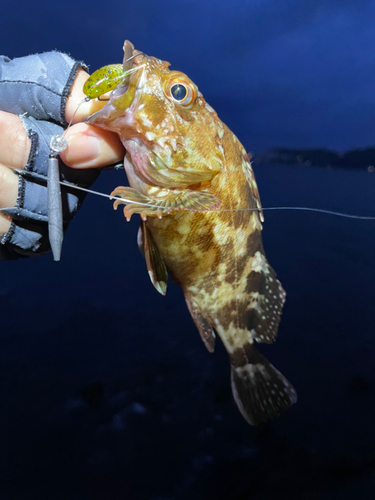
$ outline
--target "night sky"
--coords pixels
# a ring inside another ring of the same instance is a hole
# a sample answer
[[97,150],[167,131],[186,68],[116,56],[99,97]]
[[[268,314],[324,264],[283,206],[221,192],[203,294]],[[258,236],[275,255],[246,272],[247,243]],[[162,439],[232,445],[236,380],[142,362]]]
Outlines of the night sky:
[[[61,263],[53,263],[51,255],[0,263],[0,500],[229,500],[302,500],[342,500],[348,498],[367,500],[375,496],[375,400],[374,341],[375,223],[299,212],[266,212],[264,243],[267,256],[288,293],[277,343],[261,351],[294,383],[299,395],[298,404],[273,423],[253,430],[243,421],[231,399],[227,358],[222,345],[213,356],[207,354],[189,317],[181,290],[171,282],[165,299],[153,289],[135,242],[139,221],[126,224],[121,214],[113,212],[109,201],[89,195],[65,236]],[[339,151],[374,146],[375,95],[374,91],[375,1],[355,0],[244,0],[114,1],[106,3],[68,0],[57,4],[39,1],[2,4],[0,20],[1,53],[11,58],[58,48],[87,63],[92,71],[106,64],[121,62],[123,41],[128,38],[139,50],[165,60],[188,75],[249,152],[259,152],[271,147],[324,147]],[[263,206],[301,205],[373,214],[375,180],[372,173],[259,164],[255,169]],[[124,172],[102,172],[94,188],[107,193],[123,182]]]
[[364,0],[310,0],[302,2],[298,0],[223,1],[219,0],[139,1],[113,1],[108,4],[82,1],[36,2],[17,2],[19,8],[3,5],[0,22],[3,53],[11,57],[55,49],[69,52],[74,57],[83,59],[94,70],[106,64],[121,61],[123,39],[128,38],[139,49],[172,63],[172,67],[187,72],[226,123],[237,133],[248,149],[259,150],[274,146],[303,147],[327,147],[342,151],[373,144],[373,119],[375,100],[373,89],[375,33],[373,29],[375,2]]

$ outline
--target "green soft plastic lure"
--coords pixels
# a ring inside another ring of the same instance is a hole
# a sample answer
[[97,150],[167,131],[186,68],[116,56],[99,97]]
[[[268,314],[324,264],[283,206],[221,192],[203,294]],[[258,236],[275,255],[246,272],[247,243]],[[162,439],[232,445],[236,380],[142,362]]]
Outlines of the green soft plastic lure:
[[85,83],[83,89],[84,94],[91,99],[98,98],[106,93],[115,89],[121,82],[127,76],[128,72],[124,72],[123,64],[110,64],[112,65],[107,65],[99,69],[92,74]]

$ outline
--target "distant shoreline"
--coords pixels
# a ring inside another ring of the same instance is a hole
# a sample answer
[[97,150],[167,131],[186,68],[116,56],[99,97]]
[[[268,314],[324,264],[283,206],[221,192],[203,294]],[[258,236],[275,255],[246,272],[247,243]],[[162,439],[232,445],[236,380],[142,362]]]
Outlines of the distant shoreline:
[[273,148],[262,153],[255,155],[253,160],[255,164],[266,163],[274,163],[298,166],[308,166],[321,167],[331,169],[345,169],[366,171],[371,172],[375,172],[375,147],[370,148],[350,150],[344,153],[340,153],[324,149],[302,149],[280,148]]

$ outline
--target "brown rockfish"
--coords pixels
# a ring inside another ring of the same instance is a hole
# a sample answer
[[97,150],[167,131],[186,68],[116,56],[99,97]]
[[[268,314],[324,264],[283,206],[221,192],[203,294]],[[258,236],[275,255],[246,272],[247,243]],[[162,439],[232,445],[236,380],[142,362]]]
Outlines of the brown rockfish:
[[133,214],[140,214],[142,219],[137,241],[145,257],[149,275],[156,289],[164,295],[167,287],[167,272],[182,287],[190,313],[208,350],[214,352],[215,332],[219,335],[228,353],[231,366],[233,395],[241,413],[248,422],[253,425],[275,417],[297,400],[296,392],[286,378],[257,351],[255,342],[271,343],[275,340],[286,294],[264,254],[261,236],[263,217],[259,195],[251,164],[243,146],[207,103],[195,84],[184,73],[169,70],[169,63],[136,51],[130,42],[125,42],[124,70],[126,75],[112,93],[106,107],[86,120],[97,126],[118,133],[126,150],[124,164],[130,187],[118,187],[111,195],[124,199],[114,201],[116,209],[119,203],[125,203],[124,213],[128,221]]

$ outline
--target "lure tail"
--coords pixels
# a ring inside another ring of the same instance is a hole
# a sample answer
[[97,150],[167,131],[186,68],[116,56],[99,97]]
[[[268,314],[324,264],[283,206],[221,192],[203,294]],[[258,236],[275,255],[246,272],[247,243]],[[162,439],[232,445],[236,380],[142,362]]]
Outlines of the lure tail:
[[230,355],[231,367],[232,389],[234,398],[242,415],[250,425],[256,425],[262,422],[275,418],[297,401],[297,395],[295,390],[285,377],[265,358],[258,352],[253,344],[247,344],[241,352],[236,354],[236,352]]

